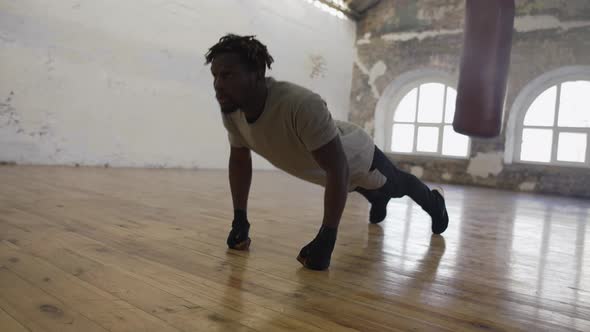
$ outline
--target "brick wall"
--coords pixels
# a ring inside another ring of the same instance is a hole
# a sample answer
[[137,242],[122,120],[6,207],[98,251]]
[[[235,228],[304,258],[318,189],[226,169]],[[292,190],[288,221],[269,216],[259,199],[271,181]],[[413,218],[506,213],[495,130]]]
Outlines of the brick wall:
[[[389,154],[400,167],[413,172],[428,181],[499,187],[505,189],[557,194],[590,198],[590,168],[529,165],[516,163],[506,164],[503,159],[506,148],[506,125],[510,115],[510,108],[516,98],[525,86],[544,73],[566,66],[590,66],[590,0],[529,0],[517,2],[517,27],[514,34],[503,130],[499,137],[492,139],[472,139],[471,155],[468,160],[452,160],[440,158]],[[374,133],[375,111],[380,95],[391,82],[400,75],[417,69],[428,68],[441,70],[456,78],[458,73],[463,40],[462,27],[464,15],[464,0],[383,0],[370,10],[358,25],[356,51],[357,55],[353,70],[350,120],[362,126],[369,132]],[[374,65],[380,62],[387,68],[383,74],[370,72]],[[486,165],[490,167],[490,172],[486,174],[485,169]]]

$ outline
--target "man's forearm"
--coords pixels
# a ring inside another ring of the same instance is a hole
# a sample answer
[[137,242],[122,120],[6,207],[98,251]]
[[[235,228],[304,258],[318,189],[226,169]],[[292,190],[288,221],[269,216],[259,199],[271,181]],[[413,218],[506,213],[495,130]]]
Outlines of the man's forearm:
[[237,160],[230,157],[229,168],[229,175],[230,187],[232,195],[232,199],[234,210],[241,210],[246,211],[252,176],[252,166],[251,159],[245,160]]
[[348,191],[348,185],[349,179],[348,168],[344,167],[337,171],[329,172],[327,174],[324,198],[324,214],[323,225],[332,228],[337,228],[339,224],[346,202]]

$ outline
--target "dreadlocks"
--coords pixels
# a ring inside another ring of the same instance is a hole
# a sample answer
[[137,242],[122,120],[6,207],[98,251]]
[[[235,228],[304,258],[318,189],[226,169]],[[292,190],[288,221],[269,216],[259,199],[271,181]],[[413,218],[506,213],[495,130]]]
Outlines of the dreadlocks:
[[267,47],[255,38],[255,36],[240,36],[233,34],[228,34],[222,37],[221,37],[218,43],[211,47],[205,56],[206,60],[206,64],[210,64],[217,55],[224,53],[235,53],[239,55],[245,65],[250,69],[265,72],[267,66],[271,70],[271,65],[274,61],[273,57],[268,52]]

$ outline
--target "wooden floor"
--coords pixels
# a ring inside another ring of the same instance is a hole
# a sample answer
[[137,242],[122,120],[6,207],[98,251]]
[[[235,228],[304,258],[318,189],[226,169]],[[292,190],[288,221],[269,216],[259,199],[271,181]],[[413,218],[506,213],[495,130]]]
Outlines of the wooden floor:
[[276,172],[255,172],[250,205],[252,247],[249,252],[227,251],[225,243],[232,215],[226,172],[204,171],[109,169],[41,167],[0,167],[0,331],[161,331],[355,331],[590,331],[590,210],[589,201],[445,185],[451,226],[442,236],[431,236],[429,217],[407,198],[390,201],[387,220],[380,225],[368,225],[368,205],[358,194],[350,195],[329,272],[304,271],[295,258],[300,248],[315,236],[322,216],[322,189]]

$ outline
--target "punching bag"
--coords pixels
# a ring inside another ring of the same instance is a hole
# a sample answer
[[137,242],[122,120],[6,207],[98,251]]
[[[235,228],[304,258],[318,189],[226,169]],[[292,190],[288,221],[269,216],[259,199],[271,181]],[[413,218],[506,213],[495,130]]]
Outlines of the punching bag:
[[456,132],[471,136],[488,138],[498,136],[500,132],[502,123],[502,117],[510,58],[515,11],[515,0],[466,0],[466,11],[463,52],[461,60],[456,105],[456,112],[454,116],[453,127]]

